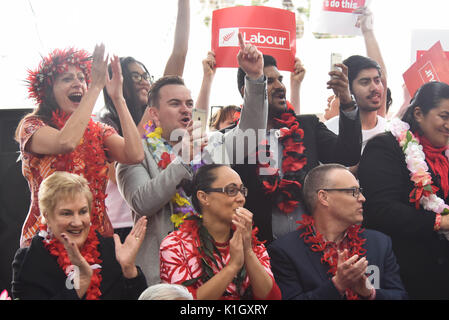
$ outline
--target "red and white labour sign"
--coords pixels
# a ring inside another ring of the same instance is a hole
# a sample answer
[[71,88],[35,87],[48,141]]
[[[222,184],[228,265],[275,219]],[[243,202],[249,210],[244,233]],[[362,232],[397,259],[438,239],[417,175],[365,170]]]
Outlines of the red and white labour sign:
[[238,67],[237,59],[236,57],[239,49],[238,32],[242,34],[245,43],[250,43],[256,46],[261,52],[273,56],[277,61],[279,70],[292,71],[294,67],[294,62],[296,51],[296,25],[294,13],[286,10],[258,6],[244,7],[240,6],[213,11],[212,26],[212,49],[215,53],[217,67]]

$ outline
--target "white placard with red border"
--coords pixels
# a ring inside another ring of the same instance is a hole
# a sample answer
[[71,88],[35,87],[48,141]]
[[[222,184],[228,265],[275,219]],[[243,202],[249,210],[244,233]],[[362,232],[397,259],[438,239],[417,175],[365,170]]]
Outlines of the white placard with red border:
[[263,53],[273,56],[277,60],[278,70],[293,71],[296,52],[296,25],[295,14],[287,10],[260,6],[239,6],[216,10],[212,14],[212,41],[211,45],[212,49],[215,53],[216,63],[216,67],[238,67],[237,56],[239,49],[238,33],[241,32],[245,42],[253,44]]
[[364,6],[369,6],[371,0],[314,0],[312,3],[311,15],[312,25],[312,31],[316,33],[323,33],[335,35],[347,35],[352,36],[357,35],[361,35],[361,31],[360,28],[355,27],[358,15],[353,13],[357,9]]

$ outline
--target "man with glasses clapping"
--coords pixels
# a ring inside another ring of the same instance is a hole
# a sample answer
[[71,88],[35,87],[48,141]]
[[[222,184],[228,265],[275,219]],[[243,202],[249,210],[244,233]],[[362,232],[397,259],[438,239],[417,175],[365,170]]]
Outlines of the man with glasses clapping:
[[323,300],[352,299],[408,299],[399,274],[399,266],[393,253],[391,239],[382,233],[361,228],[365,198],[357,180],[347,168],[338,164],[326,164],[312,169],[306,176],[303,189],[304,197],[309,215],[304,214],[297,230],[286,235],[273,242],[268,248],[274,276],[281,290],[283,299],[292,300],[314,299]]

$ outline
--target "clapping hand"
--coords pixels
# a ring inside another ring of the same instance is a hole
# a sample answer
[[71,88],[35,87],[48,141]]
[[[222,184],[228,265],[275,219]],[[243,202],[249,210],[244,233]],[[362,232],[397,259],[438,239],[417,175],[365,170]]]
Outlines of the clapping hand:
[[141,245],[144,239],[146,232],[147,218],[143,215],[137,222],[129,234],[126,238],[124,243],[122,244],[118,235],[114,233],[115,250],[116,258],[120,265],[125,278],[135,278],[137,275],[137,269],[135,265],[135,259]]
[[107,72],[108,56],[104,57],[105,49],[104,43],[100,45],[96,45],[92,56],[93,58],[91,70],[91,80],[90,87],[96,87],[100,89],[103,89],[106,83]]
[[117,99],[123,98],[123,79],[121,67],[119,58],[115,55],[111,60],[112,78],[110,78],[108,72],[106,75],[106,88],[109,95],[113,101]]
[[80,252],[78,247],[75,242],[69,239],[65,233],[61,233],[61,239],[63,244],[65,248],[71,263],[78,268],[77,270],[79,274],[75,273],[75,289],[79,298],[82,298],[87,291],[90,284],[93,272],[90,266]]
[[334,279],[335,283],[337,287],[340,291],[344,291],[348,289],[360,288],[361,283],[365,284],[366,277],[365,274],[368,264],[368,262],[365,257],[359,259],[358,254],[348,258],[348,251],[346,248],[343,252],[338,251],[338,257],[337,270]]
[[253,214],[248,210],[242,207],[237,208],[232,220],[233,223],[240,232],[241,232],[242,236],[243,246],[245,254],[252,252],[252,227],[253,223],[252,222]]
[[230,240],[229,244],[230,248],[229,251],[230,257],[228,265],[234,268],[236,273],[241,269],[245,261],[244,254],[243,236],[241,231],[242,230],[239,229],[235,230],[231,239]]

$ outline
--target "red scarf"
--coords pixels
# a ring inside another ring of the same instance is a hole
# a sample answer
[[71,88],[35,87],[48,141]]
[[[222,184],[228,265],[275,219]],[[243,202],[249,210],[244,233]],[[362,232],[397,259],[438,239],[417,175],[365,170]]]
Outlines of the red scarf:
[[447,158],[444,153],[447,149],[447,146],[437,148],[432,145],[427,138],[416,133],[414,134],[418,139],[420,143],[423,147],[423,151],[425,154],[425,159],[428,164],[433,172],[440,177],[440,186],[444,193],[444,198],[447,198],[449,193],[449,162]]
[[[68,275],[69,269],[72,264],[69,258],[66,250],[63,244],[57,239],[53,237],[52,239],[44,239],[43,242],[44,246],[52,256],[56,257],[59,265],[66,275]],[[103,262],[99,259],[100,255],[98,248],[99,241],[95,233],[95,228],[91,227],[87,238],[80,253],[85,259],[89,265],[100,264]],[[102,279],[100,272],[102,269],[98,268],[93,270],[90,284],[86,292],[86,300],[98,300],[101,295],[100,286]],[[40,229],[46,231],[47,226],[41,224]]]
[[[330,268],[328,272],[333,276],[336,274],[338,261],[338,252],[336,247],[333,242],[327,242],[322,235],[315,229],[313,216],[312,217],[303,213],[302,220],[296,222],[300,225],[297,229],[305,229],[301,236],[304,240],[305,243],[310,245],[310,249],[314,252],[320,252],[323,254],[321,260],[322,264],[328,264]],[[356,254],[360,257],[366,254],[366,249],[362,248],[362,245],[367,241],[358,235],[364,231],[360,225],[353,225],[348,228],[346,237],[342,240],[347,242],[348,255],[348,259]],[[345,293],[347,300],[356,300],[361,297],[350,289],[346,289]]]

